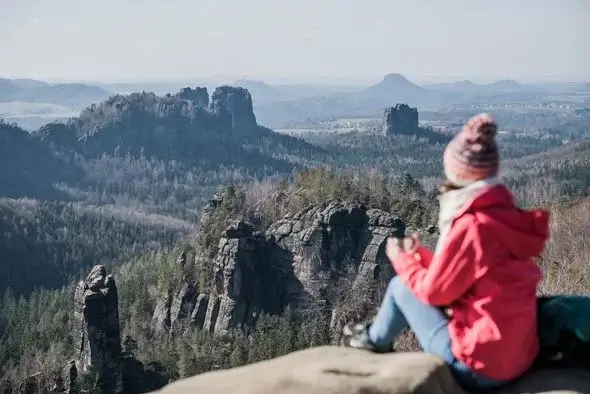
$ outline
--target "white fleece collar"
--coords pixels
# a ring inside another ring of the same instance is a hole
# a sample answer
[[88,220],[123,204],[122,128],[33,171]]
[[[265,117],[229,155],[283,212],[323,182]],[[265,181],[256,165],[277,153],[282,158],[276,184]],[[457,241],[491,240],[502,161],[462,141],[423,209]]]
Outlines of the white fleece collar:
[[503,184],[502,180],[499,177],[495,176],[474,182],[462,188],[448,191],[442,194],[439,199],[439,216],[438,225],[440,234],[436,248],[435,253],[441,248],[448,233],[453,220],[459,211],[460,212],[469,201],[482,190],[488,187]]

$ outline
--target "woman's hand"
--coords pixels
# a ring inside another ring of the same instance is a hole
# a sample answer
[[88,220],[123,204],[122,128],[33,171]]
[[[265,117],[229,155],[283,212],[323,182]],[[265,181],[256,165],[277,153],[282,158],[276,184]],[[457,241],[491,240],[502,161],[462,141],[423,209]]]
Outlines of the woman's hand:
[[392,262],[395,261],[401,252],[411,253],[415,252],[418,247],[420,243],[419,234],[415,233],[410,237],[406,237],[402,240],[395,238],[388,238],[386,246],[386,254],[391,263]]
[[386,246],[386,255],[390,261],[391,262],[393,263],[395,261],[402,250],[402,246],[401,245],[402,241],[398,238],[389,237],[387,241]]

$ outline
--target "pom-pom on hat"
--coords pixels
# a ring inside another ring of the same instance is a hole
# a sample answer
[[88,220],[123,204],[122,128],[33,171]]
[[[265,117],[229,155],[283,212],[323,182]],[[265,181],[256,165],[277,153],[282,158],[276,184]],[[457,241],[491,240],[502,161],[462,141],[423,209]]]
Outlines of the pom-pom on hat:
[[443,158],[444,171],[447,179],[457,186],[465,186],[476,181],[498,175],[499,163],[499,155],[495,137],[497,133],[497,125],[493,118],[487,114],[483,113],[474,116],[468,120],[459,134],[456,135],[446,147]]

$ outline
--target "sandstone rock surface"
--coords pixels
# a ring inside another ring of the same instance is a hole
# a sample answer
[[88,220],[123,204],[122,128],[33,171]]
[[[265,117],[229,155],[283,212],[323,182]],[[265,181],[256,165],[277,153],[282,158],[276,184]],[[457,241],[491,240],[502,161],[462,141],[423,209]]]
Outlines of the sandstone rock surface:
[[240,87],[226,86],[221,86],[216,88],[211,97],[210,106],[212,111],[217,114],[227,115],[232,128],[240,127],[245,128],[255,127],[257,125],[255,116],[253,111],[253,107],[251,95],[246,89]]
[[122,392],[121,344],[118,310],[118,300],[117,289],[113,275],[107,275],[106,267],[98,265],[93,267],[85,281],[80,281],[75,291],[74,332],[75,353],[75,362],[78,373],[84,373],[92,370],[97,373],[99,385],[105,393],[118,393]]
[[[362,351],[338,347],[319,347],[293,353],[279,358],[229,370],[211,372],[176,382],[157,392],[163,394],[191,394],[195,393],[208,394],[293,394],[297,393],[318,394],[468,394],[454,380],[449,371],[440,359],[423,353],[398,353],[383,355],[377,355]],[[562,393],[581,394],[590,392],[590,372],[584,371],[564,370],[566,371],[538,371],[530,373],[518,381],[503,389],[495,391],[496,394],[553,394]]]

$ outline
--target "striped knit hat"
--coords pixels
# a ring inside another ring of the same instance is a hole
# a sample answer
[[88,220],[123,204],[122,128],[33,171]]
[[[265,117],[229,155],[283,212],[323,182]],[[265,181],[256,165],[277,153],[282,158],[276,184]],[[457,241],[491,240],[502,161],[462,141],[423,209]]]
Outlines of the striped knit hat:
[[497,125],[490,115],[483,113],[474,116],[465,124],[461,132],[455,136],[445,149],[443,160],[444,170],[447,179],[457,186],[463,187],[473,182],[497,175],[499,167],[499,154],[495,139],[497,131]]

